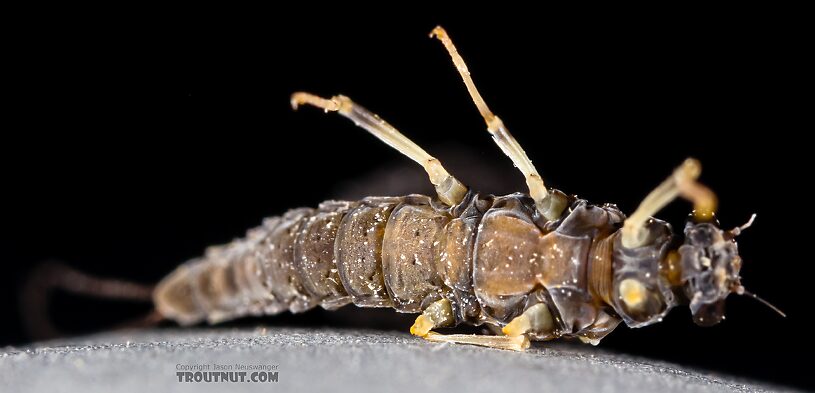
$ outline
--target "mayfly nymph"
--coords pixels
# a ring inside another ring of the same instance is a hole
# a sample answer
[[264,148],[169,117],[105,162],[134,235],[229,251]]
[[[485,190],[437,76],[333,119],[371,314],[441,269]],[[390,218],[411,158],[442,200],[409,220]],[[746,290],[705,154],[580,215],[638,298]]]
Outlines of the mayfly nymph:
[[[260,227],[249,230],[245,238],[208,249],[204,256],[181,265],[158,285],[153,296],[158,313],[185,326],[205,321],[213,323],[248,315],[269,315],[287,311],[298,313],[319,306],[331,310],[350,304],[362,307],[391,307],[400,312],[420,314],[409,332],[430,341],[462,343],[517,350],[529,347],[529,341],[573,337],[595,345],[622,321],[634,328],[659,322],[674,305],[688,304],[697,325],[713,325],[723,320],[725,299],[730,293],[747,294],[740,282],[741,261],[734,238],[752,222],[731,230],[721,230],[714,216],[717,203],[713,191],[696,181],[702,170],[698,161],[688,158],[627,217],[613,204],[596,205],[554,189],[547,189],[532,162],[498,117],[492,113],[480,95],[463,60],[445,31],[437,26],[430,35],[442,41],[495,142],[525,176],[529,192],[498,196],[477,193],[460,182],[436,159],[377,116],[342,95],[327,99],[303,92],[292,94],[291,106],[309,105],[342,115],[425,168],[437,196],[368,197],[358,201],[327,201],[315,209],[299,208],[265,220]],[[678,196],[693,202],[694,210],[684,229],[684,244],[672,250],[673,227],[652,216]],[[488,325],[501,335],[440,334],[432,330],[460,324]]]

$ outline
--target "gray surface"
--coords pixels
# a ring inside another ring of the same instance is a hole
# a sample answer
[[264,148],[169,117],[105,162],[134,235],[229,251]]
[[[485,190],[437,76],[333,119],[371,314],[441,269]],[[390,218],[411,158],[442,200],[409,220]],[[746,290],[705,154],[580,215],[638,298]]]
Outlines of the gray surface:
[[[469,346],[429,343],[402,333],[373,331],[311,329],[260,329],[240,329],[162,330],[112,333],[43,344],[23,349],[5,348],[0,355],[0,389],[4,392],[75,392],[246,391],[419,392],[598,392],[718,392],[775,390],[770,387],[736,381],[731,378],[685,370],[673,365],[614,354],[592,346],[565,344],[538,344],[524,354]],[[177,364],[213,364],[278,364],[279,382],[253,383],[178,383],[176,373]]]

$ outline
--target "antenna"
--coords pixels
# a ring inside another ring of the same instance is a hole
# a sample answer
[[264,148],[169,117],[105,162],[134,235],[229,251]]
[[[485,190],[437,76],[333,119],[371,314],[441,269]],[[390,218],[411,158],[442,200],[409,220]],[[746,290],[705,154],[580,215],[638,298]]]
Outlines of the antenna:
[[744,224],[740,226],[736,227],[729,231],[727,232],[734,238],[738,236],[745,230],[751,227],[757,215],[757,214],[754,213],[750,218],[747,223]]
[[748,291],[741,285],[736,288],[735,293],[741,295],[745,295],[749,296],[762,303],[776,312],[781,316],[787,318],[786,314],[778,308],[766,300],[751,292]]

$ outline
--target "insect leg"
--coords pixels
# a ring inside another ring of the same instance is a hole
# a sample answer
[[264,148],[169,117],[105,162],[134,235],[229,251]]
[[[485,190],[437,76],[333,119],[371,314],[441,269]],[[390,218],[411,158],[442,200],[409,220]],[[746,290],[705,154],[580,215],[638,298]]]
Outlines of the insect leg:
[[665,206],[676,198],[680,196],[694,203],[694,215],[701,219],[710,218],[715,210],[717,202],[716,196],[710,189],[696,181],[701,172],[701,165],[698,160],[689,157],[662,183],[650,193],[644,199],[635,211],[625,221],[622,232],[622,242],[625,247],[632,248],[641,246],[647,240],[644,226],[647,220]]
[[526,335],[514,336],[499,336],[477,335],[453,334],[449,335],[439,334],[431,331],[423,339],[434,342],[443,342],[461,344],[467,344],[502,349],[520,351],[526,350],[530,346],[530,342]]
[[321,108],[327,112],[334,111],[349,119],[401,153],[423,166],[436,190],[440,200],[444,203],[451,206],[458,204],[464,197],[468,188],[445,170],[441,163],[389,124],[366,109],[356,104],[348,97],[340,95],[327,99],[303,92],[297,92],[291,96],[291,105],[296,110],[300,104],[307,104]]
[[431,32],[430,36],[438,38],[446,48],[456,68],[460,74],[473,101],[487,124],[487,128],[495,142],[506,155],[512,160],[514,164],[525,176],[530,195],[535,201],[538,211],[551,221],[558,218],[565,207],[566,201],[561,198],[555,197],[548,192],[540,175],[520,145],[504,125],[500,118],[492,113],[478,91],[471,77],[468,69],[464,61],[446,32],[442,27],[438,26]]
[[411,334],[425,338],[430,330],[439,327],[449,326],[453,324],[455,320],[450,302],[446,299],[441,299],[431,304],[424,310],[422,314],[418,316],[414,324],[410,329]]
[[520,336],[530,332],[542,333],[554,330],[554,321],[547,305],[540,303],[529,308],[521,315],[515,318],[501,330],[508,336]]
[[476,345],[502,349],[521,351],[529,347],[529,341],[527,337],[523,335],[515,336],[487,336],[456,334],[449,335],[441,334],[431,331],[432,329],[451,325],[455,320],[449,300],[443,299],[433,303],[425,309],[423,313],[417,318],[414,324],[410,329],[411,334],[421,337],[429,341]]

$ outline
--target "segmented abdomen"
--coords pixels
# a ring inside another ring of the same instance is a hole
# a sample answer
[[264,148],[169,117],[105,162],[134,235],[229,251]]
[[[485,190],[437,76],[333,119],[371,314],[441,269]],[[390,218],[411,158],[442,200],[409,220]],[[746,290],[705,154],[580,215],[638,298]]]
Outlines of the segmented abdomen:
[[419,312],[441,297],[449,299],[458,323],[503,325],[535,303],[545,303],[555,317],[557,329],[541,339],[580,333],[587,337],[602,337],[619,322],[607,306],[611,293],[611,246],[623,216],[614,206],[594,206],[577,199],[559,221],[546,222],[536,213],[534,201],[525,194],[481,197],[471,192],[459,206],[447,207],[426,196],[372,197],[356,202],[325,202],[316,209],[300,208],[264,221],[262,226],[249,231],[246,238],[208,249],[204,257],[185,263],[160,283],[154,296],[160,314],[186,325],[206,319],[211,323],[247,315],[275,314],[283,311],[302,312],[318,305],[330,310],[350,303],[364,307],[392,307],[401,312]]
[[[226,245],[209,248],[204,256],[183,264],[160,283],[153,297],[160,313],[185,325],[205,320],[212,323],[247,315],[275,314],[283,311],[302,312],[319,305],[327,309],[334,309],[350,303],[365,307],[393,307],[402,312],[418,312],[429,302],[439,299],[445,281],[439,273],[445,267],[436,265],[437,260],[445,262],[441,247],[452,250],[470,247],[469,238],[458,247],[448,246],[445,226],[454,218],[452,209],[436,204],[427,196],[413,195],[404,197],[370,197],[357,202],[328,201],[313,209],[304,208],[291,210],[280,217],[267,218],[262,226],[250,230],[245,238],[236,240]],[[465,293],[470,282],[447,282],[457,284]],[[474,222],[470,216],[470,229],[474,234]],[[470,275],[455,273],[466,281]],[[455,266],[459,270],[469,266]]]

